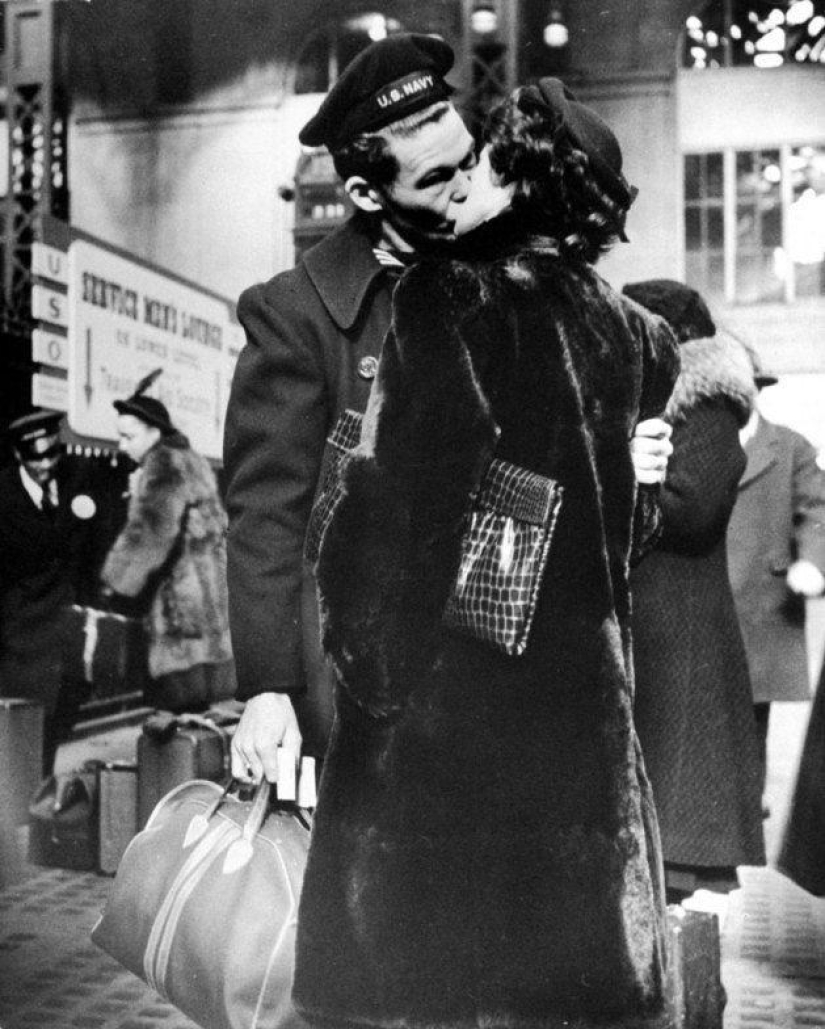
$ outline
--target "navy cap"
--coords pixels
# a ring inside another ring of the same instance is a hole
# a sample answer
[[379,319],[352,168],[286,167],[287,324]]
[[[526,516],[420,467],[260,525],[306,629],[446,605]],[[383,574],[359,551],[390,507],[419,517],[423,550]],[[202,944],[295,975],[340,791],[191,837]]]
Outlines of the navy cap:
[[46,410],[42,410],[27,414],[11,422],[8,427],[8,433],[12,443],[26,460],[35,460],[50,456],[58,450],[60,425],[64,417],[62,413]]
[[678,281],[661,278],[626,284],[623,288],[622,292],[644,307],[663,318],[670,325],[680,342],[709,337],[716,335],[716,327],[706,303],[696,290]]
[[126,399],[113,401],[113,405],[119,414],[131,415],[139,419],[148,425],[160,429],[163,434],[170,434],[175,432],[168,410],[162,402],[154,398],[140,394],[136,394]]
[[355,57],[334,84],[315,115],[299,132],[299,141],[306,146],[327,146],[331,151],[340,148],[361,133],[382,128],[451,95],[454,89],[442,78],[454,64],[454,54],[449,45],[440,38],[419,34],[397,34],[371,44]]
[[527,92],[538,98],[559,115],[570,138],[576,147],[587,155],[592,172],[604,191],[625,210],[630,207],[637,194],[637,189],[629,185],[622,172],[622,154],[618,140],[608,125],[594,110],[576,100],[574,95],[559,79],[552,77],[543,77],[535,84],[525,88]]

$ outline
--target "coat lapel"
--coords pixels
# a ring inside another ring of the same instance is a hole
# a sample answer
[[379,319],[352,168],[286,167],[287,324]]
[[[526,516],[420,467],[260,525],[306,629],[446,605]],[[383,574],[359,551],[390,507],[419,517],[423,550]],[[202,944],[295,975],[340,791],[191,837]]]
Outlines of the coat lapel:
[[747,463],[745,471],[739,483],[739,489],[743,488],[770,468],[778,460],[777,441],[777,436],[773,426],[760,416],[756,432],[745,448]]
[[382,267],[375,258],[370,241],[355,219],[351,219],[342,227],[325,238],[304,256],[304,266],[332,318],[341,329],[346,331],[352,328],[362,309],[368,292],[373,282],[382,272]]

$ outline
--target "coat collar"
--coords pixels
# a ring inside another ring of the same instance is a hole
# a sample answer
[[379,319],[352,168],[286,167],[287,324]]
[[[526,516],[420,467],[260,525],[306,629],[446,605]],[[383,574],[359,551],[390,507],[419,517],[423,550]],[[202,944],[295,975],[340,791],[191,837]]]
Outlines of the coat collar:
[[351,329],[360,313],[372,284],[382,273],[382,268],[373,254],[372,243],[362,219],[356,215],[308,251],[303,260],[306,271],[333,320],[343,330]]
[[558,256],[558,243],[553,237],[534,231],[526,215],[521,212],[510,209],[484,223],[458,239],[451,249],[449,256],[462,260],[478,260],[487,261],[510,257],[525,250]]
[[764,473],[778,458],[778,447],[779,439],[774,425],[763,418],[760,414],[755,434],[744,448],[747,459],[747,465],[739,483],[739,489]]
[[754,405],[756,393],[750,359],[741,343],[725,332],[712,337],[688,340],[680,344],[681,369],[663,417],[671,422],[685,419],[696,405],[709,400],[724,399],[733,407],[741,427],[747,423]]

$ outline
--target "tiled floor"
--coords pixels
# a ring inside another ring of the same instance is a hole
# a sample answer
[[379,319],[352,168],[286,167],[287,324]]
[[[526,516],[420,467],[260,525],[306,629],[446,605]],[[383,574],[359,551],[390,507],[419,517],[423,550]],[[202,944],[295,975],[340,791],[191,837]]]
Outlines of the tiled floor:
[[193,1029],[194,1024],[91,943],[89,934],[104,903],[112,880],[90,873],[43,869],[0,893],[0,1026],[4,1029],[148,1029],[162,1026],[166,1029]]
[[724,1026],[731,1029],[825,1029],[825,901],[813,898],[774,870],[767,868],[744,868],[739,871],[742,888],[732,895],[722,934],[722,977],[728,996]]
[[[104,903],[112,880],[95,874],[32,868],[29,877],[0,893],[0,1028],[5,1029],[144,1029],[193,1029],[193,1024],[89,941],[89,934]],[[825,900],[815,900],[772,869],[741,869],[742,889],[732,895],[722,935],[722,977],[728,996],[723,1029],[825,1029]]]
[[[93,874],[38,868],[19,861],[16,875],[6,876],[6,887],[0,890],[0,1029],[194,1029],[192,1023],[93,945],[88,937],[106,898],[112,879]],[[773,869],[740,869],[742,888],[730,896],[722,933],[722,975],[728,996],[723,1029],[825,1029],[825,901],[812,898]],[[769,743],[770,773],[767,798],[773,812],[765,825],[769,858],[776,854],[809,706],[787,704],[776,706]],[[133,757],[136,732],[133,728],[108,733],[105,739],[78,741],[61,751],[59,765],[69,767],[93,753],[111,760]],[[22,853],[25,829],[18,834],[18,853]]]

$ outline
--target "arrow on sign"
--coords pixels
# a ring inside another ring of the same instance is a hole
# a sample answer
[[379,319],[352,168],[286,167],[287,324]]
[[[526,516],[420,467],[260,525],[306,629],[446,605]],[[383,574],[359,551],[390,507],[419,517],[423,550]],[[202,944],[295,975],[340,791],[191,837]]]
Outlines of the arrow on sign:
[[86,382],[84,387],[84,391],[88,407],[91,403],[93,393],[92,380],[92,342],[91,331],[88,327],[86,330]]

